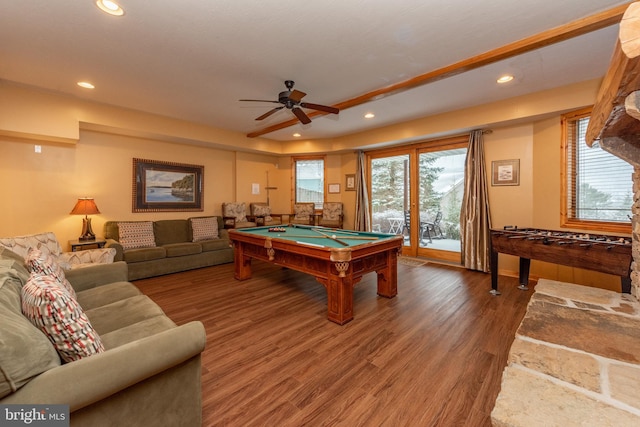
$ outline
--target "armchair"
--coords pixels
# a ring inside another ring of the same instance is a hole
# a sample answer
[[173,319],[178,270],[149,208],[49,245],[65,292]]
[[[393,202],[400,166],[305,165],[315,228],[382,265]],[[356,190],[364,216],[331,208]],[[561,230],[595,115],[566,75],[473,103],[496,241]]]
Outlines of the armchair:
[[257,226],[269,226],[278,225],[282,224],[282,214],[275,214],[271,212],[271,207],[266,203],[250,203],[250,209],[251,215],[249,219],[254,222],[255,222]]
[[315,203],[312,202],[308,203],[294,203],[294,213],[290,217],[290,223],[292,224],[315,225]]
[[0,238],[0,247],[3,247],[25,258],[26,258],[31,248],[37,248],[49,254],[66,270],[89,266],[97,264],[112,263],[116,254],[116,250],[112,248],[104,248],[87,250],[76,252],[63,252],[61,246],[53,232],[45,232],[36,234],[4,238]]
[[246,205],[244,202],[228,202],[222,204],[222,213],[225,229],[234,228],[240,228],[255,227],[256,223],[251,221],[247,218]]
[[324,227],[337,228],[343,228],[343,204],[340,202],[325,202],[323,206],[322,214],[319,220],[319,225]]

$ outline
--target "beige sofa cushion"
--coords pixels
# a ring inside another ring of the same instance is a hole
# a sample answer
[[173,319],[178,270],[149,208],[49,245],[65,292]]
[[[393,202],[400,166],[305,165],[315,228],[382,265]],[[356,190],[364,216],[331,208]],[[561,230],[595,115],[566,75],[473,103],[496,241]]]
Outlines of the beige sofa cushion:
[[98,307],[86,310],[86,313],[95,329],[102,335],[112,332],[156,316],[164,316],[164,312],[151,299],[144,295],[138,295]]
[[25,281],[26,270],[15,260],[7,259],[0,253],[0,284],[0,398],[11,394],[38,375],[61,364],[59,356],[45,335],[32,325],[30,321],[23,316],[21,310],[21,289]]
[[152,248],[145,248],[126,250],[123,254],[123,258],[127,263],[131,263],[147,261],[166,258],[166,249],[163,247],[154,247]]
[[85,311],[88,310],[110,304],[117,301],[140,295],[143,293],[135,286],[128,282],[114,282],[109,284],[104,285],[78,292],[77,296],[77,300],[80,305]]

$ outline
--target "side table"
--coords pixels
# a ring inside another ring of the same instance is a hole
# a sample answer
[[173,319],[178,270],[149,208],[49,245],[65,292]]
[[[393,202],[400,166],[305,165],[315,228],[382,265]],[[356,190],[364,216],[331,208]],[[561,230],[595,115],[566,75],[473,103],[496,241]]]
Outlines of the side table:
[[106,245],[106,240],[98,238],[92,240],[70,240],[69,243],[71,247],[71,251],[74,252],[81,250],[90,249],[94,248],[94,246],[98,248],[102,248]]

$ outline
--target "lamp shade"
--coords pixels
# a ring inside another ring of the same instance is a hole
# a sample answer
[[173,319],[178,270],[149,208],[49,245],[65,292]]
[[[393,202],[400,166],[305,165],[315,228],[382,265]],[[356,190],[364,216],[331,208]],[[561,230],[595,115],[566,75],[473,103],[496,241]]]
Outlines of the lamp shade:
[[93,198],[79,198],[76,204],[70,213],[70,214],[75,215],[88,215],[99,214],[100,212]]

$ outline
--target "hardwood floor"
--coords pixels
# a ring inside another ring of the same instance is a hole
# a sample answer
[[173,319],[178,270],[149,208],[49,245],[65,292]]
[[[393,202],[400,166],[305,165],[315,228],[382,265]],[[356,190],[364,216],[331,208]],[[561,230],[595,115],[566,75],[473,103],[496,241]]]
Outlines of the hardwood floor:
[[532,291],[518,291],[516,278],[500,277],[501,297],[490,296],[490,275],[437,264],[416,267],[399,264],[398,269],[398,297],[388,299],[376,296],[375,274],[369,274],[356,286],[354,296],[355,319],[343,327],[328,321],[325,290],[313,277],[254,260],[252,279],[240,282],[233,279],[233,263],[219,266],[137,281],[135,285],[157,302],[178,325],[193,320],[203,321],[207,331],[207,346],[203,354],[203,426],[488,426],[509,348]]

